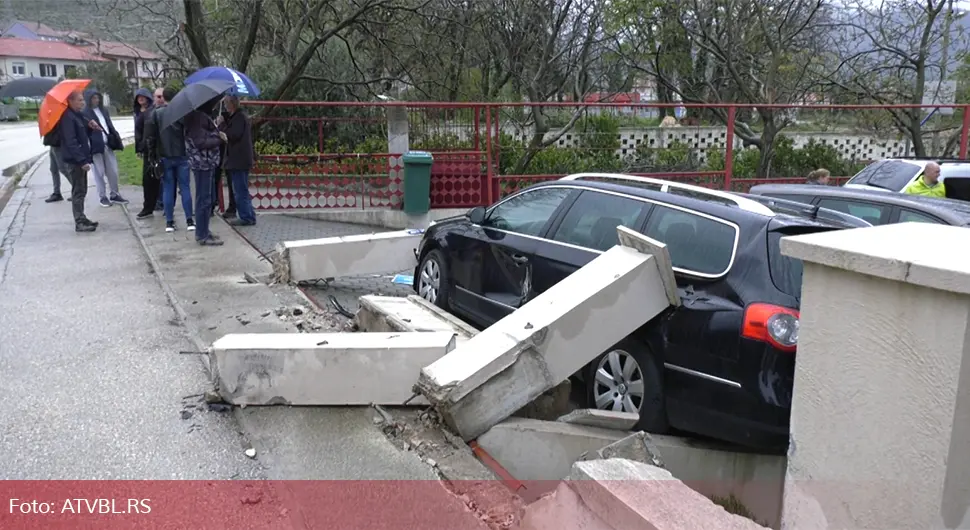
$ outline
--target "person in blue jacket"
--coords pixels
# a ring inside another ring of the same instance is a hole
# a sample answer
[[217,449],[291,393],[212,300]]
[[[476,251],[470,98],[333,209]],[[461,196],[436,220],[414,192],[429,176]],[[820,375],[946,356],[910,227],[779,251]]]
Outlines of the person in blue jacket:
[[[114,127],[107,109],[102,106],[103,98],[101,93],[92,90],[87,93],[87,105],[83,116],[89,121],[94,121],[99,127],[90,130],[90,139],[93,162],[95,183],[100,199],[101,207],[109,207],[115,204],[125,204],[129,203],[119,193],[119,171],[118,162],[114,152],[123,149],[121,137]],[[110,195],[105,190],[105,178],[107,178]]]
[[75,224],[75,231],[80,232],[94,232],[99,224],[90,220],[84,214],[84,204],[88,185],[87,180],[87,174],[94,164],[89,133],[90,129],[88,120],[83,116],[84,98],[81,92],[73,92],[68,100],[68,108],[60,119],[57,126],[60,133],[61,151],[61,158],[64,163],[63,171],[68,175],[72,188],[71,194],[72,208]]

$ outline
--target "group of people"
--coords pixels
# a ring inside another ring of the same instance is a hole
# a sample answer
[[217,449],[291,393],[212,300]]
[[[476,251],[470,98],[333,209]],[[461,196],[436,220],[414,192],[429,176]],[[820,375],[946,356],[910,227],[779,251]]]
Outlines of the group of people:
[[[249,173],[255,161],[250,119],[241,106],[238,98],[231,95],[212,101],[165,128],[160,127],[167,106],[178,92],[171,88],[159,88],[153,94],[143,88],[137,91],[134,99],[135,131],[135,149],[142,161],[143,208],[137,215],[137,219],[149,219],[160,209],[164,212],[167,232],[174,232],[177,228],[174,217],[176,195],[180,195],[188,231],[194,231],[197,243],[206,246],[218,246],[224,243],[209,230],[209,218],[215,215],[223,172],[228,176],[230,203],[224,217],[233,225],[254,225],[256,221],[248,186]],[[71,93],[67,109],[52,132],[45,136],[44,143],[51,147],[51,169],[55,189],[46,202],[62,201],[59,172],[67,177],[72,187],[71,196],[76,232],[94,232],[99,224],[88,219],[84,211],[88,172],[93,170],[102,207],[129,203],[118,192],[118,163],[114,152],[123,149],[122,141],[102,103],[101,93],[91,91],[86,105],[82,92]],[[189,170],[195,176],[195,200],[193,204]],[[226,110],[217,113],[220,106]]]

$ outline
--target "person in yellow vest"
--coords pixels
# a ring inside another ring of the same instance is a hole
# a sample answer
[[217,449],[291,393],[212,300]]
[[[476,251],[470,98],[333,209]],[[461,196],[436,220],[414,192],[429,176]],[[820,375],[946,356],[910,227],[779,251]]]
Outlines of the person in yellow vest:
[[927,196],[937,198],[945,198],[946,195],[944,183],[939,181],[940,169],[940,165],[935,162],[929,162],[925,167],[921,175],[912,183],[902,191],[906,194]]

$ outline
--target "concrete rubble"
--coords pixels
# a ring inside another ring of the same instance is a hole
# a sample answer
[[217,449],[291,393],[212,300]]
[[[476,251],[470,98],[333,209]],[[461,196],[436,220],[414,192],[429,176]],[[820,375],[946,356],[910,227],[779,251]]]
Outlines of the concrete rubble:
[[423,236],[423,230],[411,229],[398,231],[284,242],[277,247],[277,254],[273,263],[275,280],[281,283],[298,282],[347,276],[391,272],[412,269],[416,266],[414,251]]
[[588,409],[578,409],[560,417],[556,421],[561,422],[596,427],[619,430],[629,430],[633,428],[639,420],[639,415],[635,413],[608,410]]
[[763,530],[763,527],[748,519],[730,513],[676,479],[666,470],[646,464],[623,459],[609,459],[576,463],[567,477],[554,492],[527,506],[518,528],[522,530],[560,530],[566,528],[580,528],[588,530],[688,530],[707,529],[730,530]]
[[456,344],[461,344],[477,334],[477,330],[463,321],[414,294],[405,298],[390,296],[366,295],[359,298],[359,309],[356,315],[356,320],[359,330],[365,332],[415,332],[446,331],[456,334]]
[[236,405],[363,405],[376,404],[399,405],[413,395],[411,388],[421,368],[446,354],[455,347],[454,334],[449,332],[429,332],[425,333],[309,333],[229,334],[216,341],[210,349],[210,364],[218,391],[227,402]]
[[[677,299],[672,269],[662,267],[670,258],[659,257],[618,244],[523,306],[422,370],[415,389],[437,407],[447,425],[467,441],[479,436],[573,374],[609,348],[668,308]],[[620,229],[619,233],[627,243],[663,256],[667,253],[666,246],[637,233]]]

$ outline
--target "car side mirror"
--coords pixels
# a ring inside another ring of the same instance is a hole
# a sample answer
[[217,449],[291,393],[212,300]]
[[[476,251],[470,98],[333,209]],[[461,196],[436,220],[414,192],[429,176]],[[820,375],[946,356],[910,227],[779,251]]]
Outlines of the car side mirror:
[[474,224],[480,225],[485,221],[486,215],[486,211],[484,207],[476,207],[469,211],[466,215],[469,220]]

